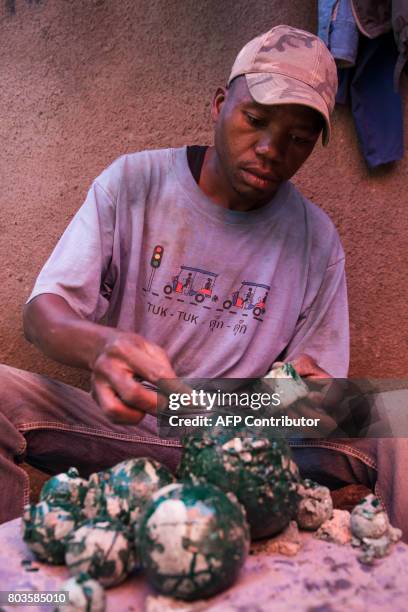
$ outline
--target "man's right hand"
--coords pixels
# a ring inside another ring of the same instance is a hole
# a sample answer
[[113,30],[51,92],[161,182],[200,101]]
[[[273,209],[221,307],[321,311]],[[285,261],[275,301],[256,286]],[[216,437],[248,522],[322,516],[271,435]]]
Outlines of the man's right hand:
[[163,384],[162,379],[175,379],[176,377],[165,352],[161,347],[149,342],[135,333],[116,331],[107,341],[98,355],[92,369],[92,395],[111,420],[117,423],[138,423],[144,416],[146,412],[155,413],[160,395],[142,385],[140,381],[147,381],[156,386]]
[[[111,420],[120,423],[138,423],[147,412],[155,412],[158,401],[164,397],[152,390],[146,389],[140,381],[146,381],[159,388],[166,394],[182,390],[183,384],[178,381],[165,352],[161,347],[149,342],[135,333],[122,331],[95,323],[83,318],[71,308],[64,298],[55,294],[41,294],[32,300],[24,309],[24,330],[26,338],[46,354],[57,361],[92,371],[92,395]],[[164,382],[161,379],[173,379]]]

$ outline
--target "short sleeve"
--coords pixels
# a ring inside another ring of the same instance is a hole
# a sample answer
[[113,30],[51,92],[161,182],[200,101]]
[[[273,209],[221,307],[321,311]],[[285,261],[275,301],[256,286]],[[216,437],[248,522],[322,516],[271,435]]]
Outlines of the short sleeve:
[[115,200],[96,180],[89,191],[85,201],[68,226],[39,275],[28,301],[41,294],[48,293],[57,294],[64,298],[74,311],[84,318],[98,322],[105,314],[109,305],[109,290],[106,286],[105,279],[111,260],[115,225]]
[[292,360],[302,353],[309,354],[325,370],[332,376],[338,378],[347,378],[349,362],[349,325],[347,291],[345,273],[345,261],[344,256],[337,261],[327,267],[320,287],[312,302],[306,305],[297,322],[294,334],[289,344],[280,358],[288,361]]

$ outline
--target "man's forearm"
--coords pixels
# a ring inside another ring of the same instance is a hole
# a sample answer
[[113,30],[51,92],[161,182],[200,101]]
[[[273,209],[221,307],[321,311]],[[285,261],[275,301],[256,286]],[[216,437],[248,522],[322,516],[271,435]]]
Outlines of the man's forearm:
[[91,322],[81,318],[68,304],[62,297],[54,294],[41,294],[24,307],[24,332],[27,339],[34,344],[43,352],[56,361],[75,367],[91,370],[96,359],[103,347],[115,331],[112,328]]
[[[176,379],[175,373],[164,350],[135,333],[123,331],[84,320],[74,311],[62,297],[54,294],[41,294],[26,306],[24,312],[24,330],[26,338],[46,354],[57,361],[76,367],[92,370],[91,386],[93,396],[108,418],[116,422],[137,424],[144,416],[146,412],[155,413],[157,406],[157,393],[144,387],[138,380],[148,381],[160,387],[160,382]],[[164,393],[172,393],[174,385],[162,383]]]

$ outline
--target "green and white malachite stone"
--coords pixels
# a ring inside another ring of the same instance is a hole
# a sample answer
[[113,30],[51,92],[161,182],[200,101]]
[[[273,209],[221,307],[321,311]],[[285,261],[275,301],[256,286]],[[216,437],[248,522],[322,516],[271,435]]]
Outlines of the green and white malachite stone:
[[245,561],[249,547],[249,532],[244,510],[233,495],[227,495],[215,486],[209,485],[172,484],[165,487],[156,493],[142,518],[139,532],[141,561],[149,582],[162,594],[186,600],[191,600],[210,597],[232,585]]
[[67,544],[65,559],[67,567],[71,575],[76,576],[83,572],[87,573],[93,578],[97,579],[102,585],[107,587],[115,585],[124,580],[135,564],[133,550],[125,527],[119,522],[95,520],[83,523],[77,530],[73,532]]
[[74,467],[70,467],[67,473],[62,473],[52,477],[46,482],[42,488],[40,495],[40,501],[46,501],[48,504],[60,507],[69,507],[72,505],[80,507],[84,500],[88,485],[87,480],[80,478],[78,470]]
[[146,503],[150,501],[153,494],[163,486],[175,482],[175,478],[168,469],[155,460],[147,458],[134,458],[122,462],[116,465],[109,470],[91,475],[87,492],[84,503],[83,515],[88,518],[104,517],[109,520],[119,520],[125,524],[135,524],[139,519]]
[[364,538],[380,538],[388,532],[389,526],[389,522],[388,517],[379,499],[371,494],[361,500],[352,510],[350,522],[352,534],[362,540]]
[[134,458],[122,462],[111,468],[109,480],[105,497],[107,514],[112,517],[118,518],[126,524],[130,523],[134,524],[138,522],[145,506],[151,499],[153,494],[164,486],[176,482],[175,478],[168,469],[155,460],[148,458]]
[[275,535],[287,526],[296,513],[298,498],[296,489],[299,478],[298,468],[292,459],[289,447],[284,439],[269,437],[266,432],[264,438],[243,429],[240,433],[241,437],[235,437],[231,431],[213,428],[204,433],[201,438],[189,437],[184,442],[184,452],[178,471],[179,478],[193,483],[206,482],[212,483],[225,491],[234,493],[245,508],[253,539]]
[[75,530],[76,526],[75,515],[67,509],[51,506],[46,502],[41,502],[36,505],[28,505],[25,507],[22,521],[23,537],[28,546],[40,560],[52,564],[60,565],[64,563],[64,559],[68,536]]
[[279,367],[274,367],[264,376],[264,383],[273,385],[273,391],[279,395],[280,401],[280,408],[286,408],[298,400],[307,396],[309,391],[308,387],[301,377],[300,377],[291,363],[282,363],[281,365],[275,364]]
[[69,603],[57,608],[58,612],[104,612],[106,608],[106,595],[103,587],[96,580],[91,578],[89,574],[83,573],[76,577],[72,577],[63,584],[60,590],[62,592],[67,592],[69,597]]
[[373,564],[375,560],[384,557],[390,553],[392,549],[392,545],[399,541],[402,536],[402,531],[391,526],[386,512],[379,499],[372,494],[369,494],[355,506],[351,513],[350,520],[350,524],[352,535],[352,545],[361,547],[362,552],[358,557],[359,561],[365,564]]

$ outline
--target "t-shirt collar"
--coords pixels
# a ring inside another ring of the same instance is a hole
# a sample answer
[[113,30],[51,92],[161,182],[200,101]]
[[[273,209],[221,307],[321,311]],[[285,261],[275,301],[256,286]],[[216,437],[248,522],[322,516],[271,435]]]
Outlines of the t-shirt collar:
[[274,219],[279,215],[289,195],[290,187],[290,183],[286,182],[282,183],[273,197],[269,202],[262,207],[251,211],[237,211],[224,208],[218,205],[212,200],[200,189],[191,173],[187,159],[187,146],[171,150],[171,166],[175,173],[180,186],[189,198],[195,209],[214,220],[222,223],[237,224],[249,224],[263,222]]

